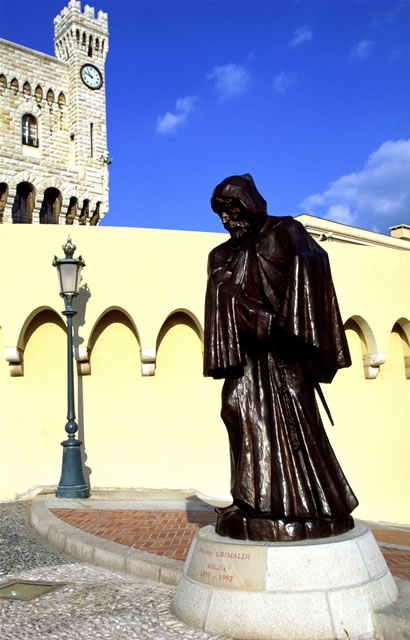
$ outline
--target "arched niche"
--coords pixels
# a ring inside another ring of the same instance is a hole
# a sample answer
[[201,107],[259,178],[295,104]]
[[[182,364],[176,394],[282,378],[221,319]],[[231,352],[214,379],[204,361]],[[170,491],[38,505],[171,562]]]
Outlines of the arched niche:
[[[174,334],[172,349],[174,362],[166,365],[173,367],[178,358],[178,366],[182,370],[190,366],[191,360],[195,359],[197,361],[196,368],[202,373],[203,333],[202,328],[196,316],[187,310],[183,309],[178,309],[169,314],[163,324],[158,334],[155,352],[155,360],[153,364],[153,372],[147,375],[153,375],[159,358],[159,362],[161,362],[161,346],[171,330]],[[191,333],[196,334],[196,340],[187,347],[184,337],[188,335],[186,329]],[[198,348],[196,352],[194,345],[196,344]],[[178,327],[182,330],[178,332]]]
[[401,349],[401,353],[403,357],[404,370],[405,378],[410,380],[410,321],[406,318],[402,317],[396,321],[392,328],[391,333],[396,335],[396,343],[400,344]]
[[66,330],[65,324],[60,314],[50,307],[44,306],[40,306],[32,311],[26,319],[20,331],[18,341],[16,346],[4,346],[4,355],[6,360],[9,364],[9,374],[13,377],[24,376],[24,355],[26,346],[34,332],[40,327],[47,323],[51,323],[59,327],[65,332]]
[[[87,347],[80,346],[75,354],[78,365],[78,372],[83,375],[91,373],[91,361],[94,348],[104,331],[113,325],[118,324],[127,329],[132,333],[136,341],[138,348],[140,348],[140,338],[138,330],[130,314],[125,309],[116,306],[112,306],[103,311],[95,322],[91,331]],[[122,357],[121,346],[118,346],[118,357]],[[111,364],[115,367],[115,362]]]
[[162,325],[157,337],[156,350],[158,350],[163,339],[167,331],[173,326],[180,323],[185,324],[194,330],[201,342],[203,352],[203,329],[198,319],[195,314],[188,310],[183,308],[178,308],[169,314]]
[[55,100],[55,96],[53,91],[51,88],[47,91],[47,94],[46,98],[47,102],[50,107],[52,106]]
[[40,104],[43,98],[43,90],[41,86],[39,85],[37,85],[35,91],[35,98],[37,103]]
[[362,316],[355,315],[348,319],[344,326],[346,331],[350,330],[356,332],[359,338],[361,347],[364,375],[366,379],[372,379],[376,378],[380,370],[380,366],[386,361],[386,354],[378,352],[376,340],[373,332],[370,326]]

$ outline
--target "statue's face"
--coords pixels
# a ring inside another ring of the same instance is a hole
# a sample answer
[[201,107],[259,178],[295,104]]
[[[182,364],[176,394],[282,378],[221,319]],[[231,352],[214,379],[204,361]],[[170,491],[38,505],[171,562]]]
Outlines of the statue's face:
[[225,228],[233,238],[240,238],[248,234],[252,230],[252,226],[246,215],[246,211],[243,210],[234,199],[221,199],[218,204],[218,214]]

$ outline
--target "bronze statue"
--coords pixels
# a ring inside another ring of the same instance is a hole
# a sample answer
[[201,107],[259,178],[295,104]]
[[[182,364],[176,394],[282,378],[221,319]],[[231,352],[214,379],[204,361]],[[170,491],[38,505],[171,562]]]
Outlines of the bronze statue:
[[221,415],[228,431],[231,456],[231,490],[233,505],[218,511],[216,531],[221,535],[239,539],[274,541],[325,537],[343,533],[355,526],[350,513],[358,504],[330,445],[319,415],[314,392],[316,388],[328,412],[318,382],[331,382],[338,368],[350,366],[351,361],[331,276],[327,253],[317,244],[301,224],[291,217],[267,216],[266,204],[249,174],[226,178],[213,192],[211,205],[232,237],[209,254],[205,313],[205,347],[204,374],[216,378],[224,378]]

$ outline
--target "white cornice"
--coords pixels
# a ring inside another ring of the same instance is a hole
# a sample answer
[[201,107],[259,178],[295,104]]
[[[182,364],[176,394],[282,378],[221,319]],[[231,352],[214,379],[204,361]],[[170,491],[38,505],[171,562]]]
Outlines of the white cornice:
[[331,241],[342,242],[367,246],[375,246],[410,251],[410,241],[391,237],[383,234],[362,229],[320,218],[306,214],[301,214],[296,217],[316,240],[323,241]]

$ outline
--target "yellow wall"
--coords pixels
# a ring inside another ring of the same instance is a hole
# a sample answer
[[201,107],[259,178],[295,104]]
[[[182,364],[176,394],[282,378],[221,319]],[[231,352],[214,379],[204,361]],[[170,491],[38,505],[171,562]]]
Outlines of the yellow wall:
[[[203,378],[201,341],[207,253],[227,237],[220,234],[101,227],[97,228],[73,226],[70,231],[85,261],[74,343],[89,350],[89,360],[82,365],[92,373],[75,377],[78,424],[85,444],[85,463],[92,487],[194,488],[208,495],[229,495],[229,452],[225,429],[219,416],[221,382]],[[410,444],[410,380],[405,377],[404,357],[409,355],[407,325],[410,315],[410,252],[401,241],[393,242],[389,248],[326,241],[343,318],[347,323],[347,332],[354,366],[338,373],[332,385],[323,385],[336,425],[331,428],[325,415],[324,422],[340,462],[361,503],[354,515],[365,519],[410,523],[410,505],[408,500]],[[0,229],[0,349],[20,347],[24,356],[24,375],[11,377],[5,357],[0,358],[1,396],[0,500],[12,499],[39,486],[59,483],[66,411],[66,341],[55,270],[50,264],[55,253],[61,257],[68,230],[61,226],[3,225]],[[368,353],[388,354],[376,378],[366,380],[362,357]],[[155,375],[142,375],[141,356],[147,372],[150,367],[148,353],[156,355]]]

